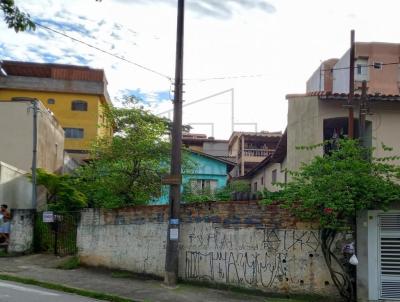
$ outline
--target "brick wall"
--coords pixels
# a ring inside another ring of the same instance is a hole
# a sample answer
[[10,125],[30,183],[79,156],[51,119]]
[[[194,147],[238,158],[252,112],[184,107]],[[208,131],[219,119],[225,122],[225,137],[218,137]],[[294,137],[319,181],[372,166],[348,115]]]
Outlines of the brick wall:
[[[336,290],[331,280],[320,249],[319,231],[297,221],[287,212],[276,206],[261,205],[256,201],[239,201],[182,205],[179,248],[180,252],[179,274],[182,279],[226,284],[275,292],[332,295],[336,295]],[[78,243],[79,255],[83,263],[121,269],[163,277],[167,231],[168,206],[138,206],[134,207],[112,210],[88,209],[82,212],[82,217],[78,231]]]

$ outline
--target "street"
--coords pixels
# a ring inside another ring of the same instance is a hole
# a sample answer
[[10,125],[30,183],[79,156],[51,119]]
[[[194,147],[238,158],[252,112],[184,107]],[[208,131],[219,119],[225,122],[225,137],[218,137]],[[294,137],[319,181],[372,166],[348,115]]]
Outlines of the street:
[[51,302],[55,301],[60,302],[94,302],[100,300],[96,300],[75,295],[49,290],[34,286],[9,282],[0,281],[0,302],[19,302],[23,301],[30,302]]

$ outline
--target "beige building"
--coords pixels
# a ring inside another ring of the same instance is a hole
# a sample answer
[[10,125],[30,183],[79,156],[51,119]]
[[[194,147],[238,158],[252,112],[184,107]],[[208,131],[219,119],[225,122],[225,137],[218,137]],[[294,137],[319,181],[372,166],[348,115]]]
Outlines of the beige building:
[[16,168],[0,161],[0,204],[7,204],[10,209],[27,209],[32,208],[32,184],[30,180],[26,177],[27,172]]
[[[355,92],[360,94],[361,84],[363,80],[367,80],[368,92],[371,94],[397,95],[400,93],[400,71],[399,67],[400,49],[400,44],[392,43],[370,42],[357,42],[355,45],[355,67],[354,71],[355,87]],[[307,82],[307,92],[323,91],[337,93],[349,93],[349,82],[350,50],[347,50],[343,56],[339,59],[331,59],[324,62],[321,65],[313,74]]]
[[251,192],[254,196],[257,192],[266,190],[270,192],[274,192],[280,190],[280,186],[274,185],[277,183],[286,183],[287,179],[286,165],[287,163],[286,159],[287,143],[287,131],[285,131],[278,143],[274,152],[274,153],[268,156],[256,166],[246,174],[243,178],[249,180],[251,187]]
[[[313,159],[315,155],[321,155],[325,152],[322,147],[312,150],[299,150],[295,148],[298,146],[306,146],[318,144],[335,136],[346,136],[348,129],[348,109],[344,106],[347,102],[348,96],[345,94],[334,94],[321,92],[317,94],[293,94],[287,96],[288,102],[287,153],[287,168],[290,170],[297,170],[300,166],[302,162],[308,162]],[[382,143],[388,146],[393,147],[396,153],[400,155],[400,135],[398,131],[400,128],[400,96],[380,95],[370,95],[368,105],[370,114],[367,115],[366,132],[367,137],[366,144],[376,148],[375,154],[377,157],[388,155],[382,148]],[[356,95],[354,100],[355,108],[355,135],[357,138],[358,132],[358,121],[357,116],[360,97]]]
[[268,156],[274,153],[277,144],[282,136],[282,132],[233,132],[229,140],[229,156],[234,158],[237,165],[230,174],[234,177],[243,176],[256,166]]
[[[32,103],[27,100],[21,100],[9,102],[0,102],[0,160],[21,170],[27,171],[31,171],[33,151],[33,114]],[[64,139],[64,131],[51,112],[38,101],[39,109],[40,110],[37,116],[37,167],[45,169],[52,172],[61,172],[63,167]]]

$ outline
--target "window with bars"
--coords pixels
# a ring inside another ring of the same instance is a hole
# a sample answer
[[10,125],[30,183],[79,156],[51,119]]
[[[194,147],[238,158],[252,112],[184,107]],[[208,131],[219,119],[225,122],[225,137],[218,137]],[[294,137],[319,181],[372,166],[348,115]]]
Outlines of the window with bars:
[[217,180],[213,179],[191,179],[190,182],[190,184],[192,192],[197,193],[209,192],[212,193],[217,189]]
[[65,139],[66,138],[73,138],[80,139],[84,137],[84,129],[82,128],[64,128]]
[[71,104],[71,110],[74,111],[87,111],[88,109],[88,105],[86,101],[78,100],[73,100]]
[[273,171],[272,169],[272,173],[271,177],[272,183],[276,183],[277,181],[277,171],[275,168]]

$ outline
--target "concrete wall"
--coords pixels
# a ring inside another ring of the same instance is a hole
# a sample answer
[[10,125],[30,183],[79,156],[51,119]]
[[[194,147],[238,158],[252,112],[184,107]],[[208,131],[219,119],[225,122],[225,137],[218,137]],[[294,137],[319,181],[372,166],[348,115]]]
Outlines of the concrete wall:
[[334,67],[333,76],[333,88],[332,92],[337,93],[348,93],[349,91],[349,69],[348,69],[350,65],[350,50],[347,50],[345,53],[336,64]]
[[[357,42],[355,49],[355,59],[356,57],[355,68],[357,65],[357,59],[361,62],[366,59],[368,67],[366,79],[368,80],[368,92],[371,94],[379,93],[384,94],[399,94],[399,64],[384,65],[382,69],[377,69],[371,66],[376,62],[379,63],[394,63],[399,61],[400,53],[400,48],[399,44],[391,43],[384,43],[370,42],[372,43]],[[349,76],[350,52],[348,49],[341,59],[336,64],[333,68],[337,69],[333,71],[333,92],[342,93],[348,93],[349,89]],[[366,77],[358,76],[356,71],[355,74],[355,90],[360,93],[361,81]]]
[[[284,169],[280,163],[269,163],[254,175],[251,179],[251,187],[252,193],[256,193],[254,184],[257,183],[257,191],[262,191],[266,189],[271,192],[279,191],[281,188],[273,184],[272,179],[272,171],[276,169],[276,176],[277,174],[276,183],[285,183],[285,173]],[[263,178],[263,185],[261,179],[261,178]]]
[[[84,138],[65,138],[65,150],[83,150],[87,151],[90,150],[91,145],[95,139],[99,136],[99,133],[105,131],[99,125],[99,109],[101,102],[100,96],[87,94],[67,93],[52,92],[28,90],[24,90],[0,89],[0,99],[5,101],[10,100],[14,97],[25,97],[36,98],[42,102],[55,116],[63,128],[84,128]],[[88,107],[88,111],[71,111],[71,105],[73,100],[82,100],[87,102]],[[53,98],[55,102],[54,104],[48,104],[48,99]],[[71,153],[73,158],[75,153]],[[87,159],[87,154],[84,155]]]
[[[346,101],[331,101],[333,100],[322,101],[316,96],[299,96],[293,95],[288,97],[289,102],[288,115],[287,169],[294,171],[299,168],[302,162],[309,162],[317,155],[322,155],[324,150],[320,147],[313,150],[299,150],[295,148],[298,146],[308,146],[321,143],[323,142],[323,124],[325,119],[341,117],[346,118],[348,115],[348,111],[344,106]],[[400,128],[400,103],[387,101],[371,101],[369,104],[371,115],[367,115],[367,121],[372,122],[372,147],[376,148],[374,155],[377,157],[400,155],[400,136],[394,129]],[[382,147],[382,143],[393,148],[393,152],[384,151]],[[359,111],[356,103],[355,112]]]
[[301,146],[309,146],[315,144],[322,143],[323,139],[323,119],[320,115],[318,96],[288,96],[288,105],[287,148],[287,169],[293,171],[298,170],[302,162],[307,162],[313,159],[317,155],[322,154],[322,148],[307,151],[303,150],[297,150],[296,147]]
[[11,217],[12,215],[10,230],[10,239],[8,249],[8,253],[21,253],[30,252],[32,249],[34,229],[34,210],[11,210]]
[[[33,110],[28,108],[32,106],[30,102],[25,102],[19,101],[17,102],[0,102],[0,160],[25,171],[31,171],[33,143]],[[38,104],[41,111],[38,115],[38,133],[37,166],[52,172],[60,170],[63,164],[64,132],[62,128],[46,109],[43,105]]]
[[214,142],[204,142],[203,144],[203,148],[202,152],[215,156],[219,157],[224,156],[222,157],[227,157],[228,155],[228,142],[220,142],[216,141]]
[[29,179],[25,176],[27,172],[18,169],[2,162],[0,162],[0,204],[7,204],[10,209],[28,209],[32,207],[32,185]]
[[[182,206],[181,214],[180,253],[179,276],[186,280],[205,281],[283,293],[304,293],[328,295],[336,295],[336,290],[331,280],[320,249],[319,231],[297,222],[287,213],[274,206],[266,206],[253,202],[222,202]],[[83,211],[78,231],[78,247],[80,259],[84,264],[129,270],[139,273],[153,274],[163,278],[164,268],[168,211],[167,206],[138,206],[136,207],[113,210],[90,209]]]

